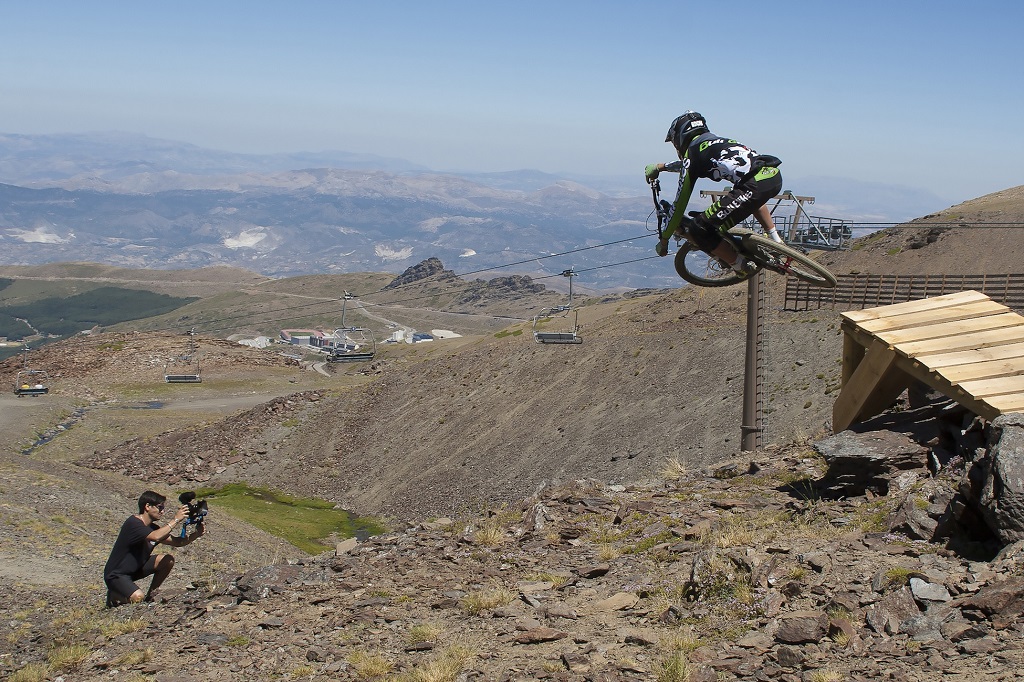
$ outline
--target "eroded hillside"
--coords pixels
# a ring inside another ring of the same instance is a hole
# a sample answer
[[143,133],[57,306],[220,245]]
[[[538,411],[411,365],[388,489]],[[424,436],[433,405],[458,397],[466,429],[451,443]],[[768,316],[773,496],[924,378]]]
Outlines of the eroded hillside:
[[[653,474],[668,458],[703,465],[739,451],[743,384],[745,318],[739,292],[678,292],[586,306],[580,316],[582,344],[559,346],[534,344],[529,323],[514,325],[501,333],[400,348],[387,348],[370,367],[334,366],[334,372],[369,374],[373,379],[357,389],[321,393],[290,418],[291,427],[281,430],[277,419],[245,418],[200,427],[188,438],[126,443],[87,461],[133,463],[133,473],[170,461],[195,460],[193,480],[214,484],[243,479],[338,501],[361,514],[381,514],[406,519],[449,513],[466,506],[513,502],[552,482],[591,477],[618,483]],[[767,442],[782,442],[827,430],[831,407],[829,396],[838,388],[840,339],[833,313],[791,314],[774,311],[769,321]],[[224,438],[225,431],[235,433],[240,422],[249,426],[235,438]]]

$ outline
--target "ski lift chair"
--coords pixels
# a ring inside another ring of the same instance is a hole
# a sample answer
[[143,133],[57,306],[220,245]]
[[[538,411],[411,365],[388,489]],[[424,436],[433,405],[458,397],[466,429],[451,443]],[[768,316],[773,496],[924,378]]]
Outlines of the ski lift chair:
[[166,383],[201,383],[201,374],[195,338],[197,333],[193,327],[185,333],[189,338],[182,355],[168,361],[164,368],[164,378]]
[[20,397],[25,396],[39,396],[48,394],[49,390],[48,384],[49,380],[47,373],[43,370],[33,369],[25,369],[18,372],[16,379],[14,393]]
[[201,383],[201,375],[198,360],[193,363],[190,358],[184,357],[172,360],[165,365],[164,370],[164,378],[166,383]]
[[[568,304],[544,309],[533,318],[533,330],[534,338],[537,343],[552,344],[581,344],[582,340],[578,333],[578,310],[572,309],[572,279],[576,274],[571,267],[560,274],[569,278],[569,287]],[[573,321],[571,328],[564,326],[559,331],[542,331],[540,327],[557,316],[567,320],[571,312]]]
[[46,395],[49,390],[49,378],[47,372],[41,369],[28,367],[28,359],[29,347],[24,347],[23,368],[17,372],[15,383],[14,392],[18,397],[27,396],[37,396]]
[[[582,343],[582,339],[578,334],[578,311],[570,310],[568,306],[560,306],[553,308],[544,309],[533,318],[533,332],[535,341],[539,343],[552,344],[577,344]],[[567,318],[571,311],[573,315],[573,323],[571,329],[559,331],[541,331],[539,327],[561,313],[560,317]]]
[[335,329],[334,336],[340,341],[332,349],[328,359],[329,362],[337,362],[344,363],[370,361],[375,355],[375,338],[368,329],[358,328]]

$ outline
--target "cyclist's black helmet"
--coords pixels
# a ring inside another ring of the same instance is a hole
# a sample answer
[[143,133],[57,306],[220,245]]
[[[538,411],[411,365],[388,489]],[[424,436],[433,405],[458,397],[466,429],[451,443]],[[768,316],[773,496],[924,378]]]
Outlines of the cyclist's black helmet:
[[691,141],[700,134],[709,132],[705,119],[701,114],[693,111],[687,111],[673,121],[667,133],[665,141],[670,142],[674,145],[680,157],[684,154]]

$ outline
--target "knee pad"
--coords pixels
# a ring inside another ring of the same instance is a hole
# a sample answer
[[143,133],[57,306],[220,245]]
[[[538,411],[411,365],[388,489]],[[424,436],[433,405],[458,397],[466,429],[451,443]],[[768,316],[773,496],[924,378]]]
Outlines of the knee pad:
[[717,228],[711,224],[709,220],[701,213],[694,217],[691,229],[691,233],[693,240],[700,249],[706,252],[711,252],[721,244],[722,238]]

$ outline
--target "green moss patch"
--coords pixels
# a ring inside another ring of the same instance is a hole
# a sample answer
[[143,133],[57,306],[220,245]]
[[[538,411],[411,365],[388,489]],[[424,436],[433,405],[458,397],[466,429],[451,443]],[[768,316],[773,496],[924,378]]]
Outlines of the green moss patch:
[[201,489],[196,491],[198,498],[206,499],[213,515],[221,509],[237,518],[285,540],[308,553],[317,555],[334,547],[326,542],[352,537],[365,538],[385,531],[383,524],[375,519],[357,517],[327,501],[311,498],[297,498],[284,493],[263,488],[253,488],[244,483],[233,483],[217,489]]

